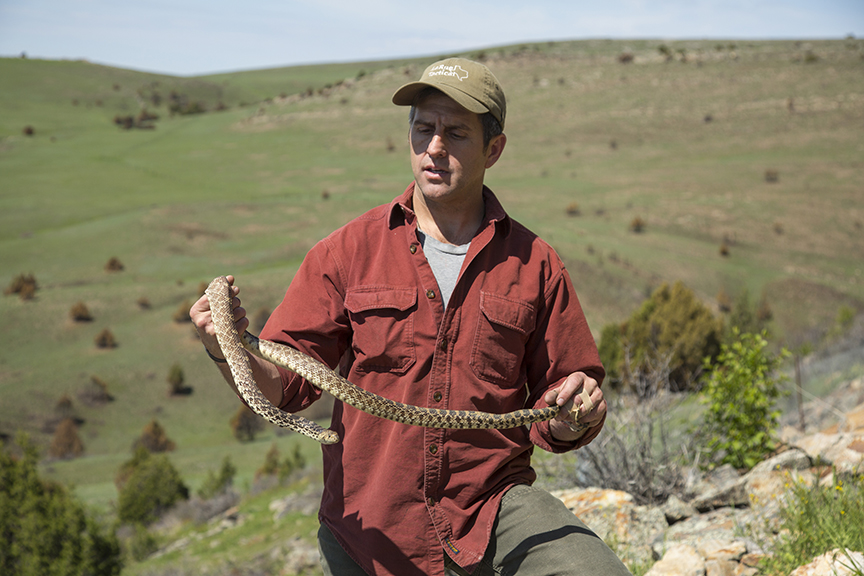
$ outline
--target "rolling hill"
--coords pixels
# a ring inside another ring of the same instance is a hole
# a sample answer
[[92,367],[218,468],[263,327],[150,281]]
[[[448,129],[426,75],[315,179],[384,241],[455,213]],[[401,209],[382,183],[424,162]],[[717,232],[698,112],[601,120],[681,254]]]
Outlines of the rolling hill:
[[[86,449],[83,458],[45,463],[46,474],[73,484],[86,501],[107,513],[116,497],[112,476],[146,423],[157,418],[179,447],[171,457],[193,488],[229,454],[247,483],[273,440],[284,446],[299,440],[269,430],[250,446],[236,443],[227,423],[239,404],[202,351],[190,324],[173,318],[199,296],[200,284],[219,274],[235,274],[250,312],[273,309],[309,247],[333,229],[401,192],[411,179],[405,148],[407,112],[390,104],[390,94],[438,57],[424,59],[284,68],[192,78],[161,76],[72,61],[0,59],[0,281],[5,287],[21,274],[34,274],[39,287],[30,301],[9,294],[0,300],[0,432],[10,436],[22,429],[46,447],[63,397],[71,401]],[[507,151],[487,179],[512,216],[552,243],[567,264],[595,335],[608,322],[624,320],[659,283],[682,280],[715,309],[720,292],[736,297],[743,290],[771,306],[776,340],[792,345],[820,341],[842,309],[864,312],[864,41],[577,41],[498,47],[465,55],[487,62],[508,93]],[[169,396],[166,378],[172,365],[181,364],[191,395]],[[106,383],[113,402],[95,404],[84,401],[94,376]],[[116,337],[117,348],[97,349],[93,340],[106,327]],[[83,302],[94,319],[74,322],[69,309]],[[104,269],[111,257],[123,262],[122,272]],[[317,446],[299,439],[312,460]]]

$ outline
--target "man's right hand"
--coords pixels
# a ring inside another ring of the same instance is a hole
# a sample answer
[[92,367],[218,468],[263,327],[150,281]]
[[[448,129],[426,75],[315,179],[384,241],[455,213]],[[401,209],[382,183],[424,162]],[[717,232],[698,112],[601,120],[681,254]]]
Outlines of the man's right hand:
[[[206,294],[193,304],[189,311],[190,317],[196,329],[203,344],[213,357],[219,358],[223,357],[215,335],[215,329],[213,325],[209,299]],[[233,286],[234,277],[230,275],[226,277],[233,295],[232,306],[234,313],[234,317],[238,333],[242,334],[249,327],[249,321],[246,316],[246,310],[242,307],[239,297],[239,287]]]

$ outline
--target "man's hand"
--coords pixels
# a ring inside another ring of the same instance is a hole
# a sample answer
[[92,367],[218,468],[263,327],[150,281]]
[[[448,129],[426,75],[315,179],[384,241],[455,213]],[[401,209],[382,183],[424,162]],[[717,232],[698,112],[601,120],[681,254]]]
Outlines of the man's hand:
[[[582,436],[585,430],[602,422],[607,409],[607,405],[602,391],[597,381],[581,372],[574,372],[559,387],[546,393],[544,399],[548,405],[556,404],[561,407],[560,413],[550,423],[550,428],[553,436],[561,440],[574,440]],[[585,429],[574,432],[570,425],[578,428],[582,425],[587,425]]]
[[[217,341],[211,313],[209,300],[205,294],[191,306],[189,314],[203,344],[213,357],[221,358],[222,354]],[[241,302],[238,296],[240,288],[233,286],[234,277],[230,275],[226,277],[233,295],[232,305],[238,333],[242,334],[249,327],[249,321],[246,317],[246,311],[241,306]]]

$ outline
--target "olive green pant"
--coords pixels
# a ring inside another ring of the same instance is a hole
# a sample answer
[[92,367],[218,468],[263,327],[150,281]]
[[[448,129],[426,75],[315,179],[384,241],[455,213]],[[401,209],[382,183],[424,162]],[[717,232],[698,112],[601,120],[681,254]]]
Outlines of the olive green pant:
[[[502,499],[492,538],[480,566],[471,576],[584,576],[590,575],[617,576],[630,576],[630,572],[610,548],[556,498],[544,491],[533,487],[520,485],[510,489]],[[329,530],[323,524],[318,532],[319,549],[325,576],[365,576],[365,572],[344,551]],[[445,562],[447,576],[470,576],[446,555]]]

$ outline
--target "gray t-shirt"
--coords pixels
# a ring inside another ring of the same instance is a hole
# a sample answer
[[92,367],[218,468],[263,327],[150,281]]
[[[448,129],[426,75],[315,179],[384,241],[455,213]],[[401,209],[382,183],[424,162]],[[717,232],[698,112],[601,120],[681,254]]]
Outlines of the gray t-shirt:
[[458,246],[440,242],[424,233],[418,228],[417,235],[427,260],[431,267],[439,287],[445,309],[455,287],[463,262],[471,243]]

